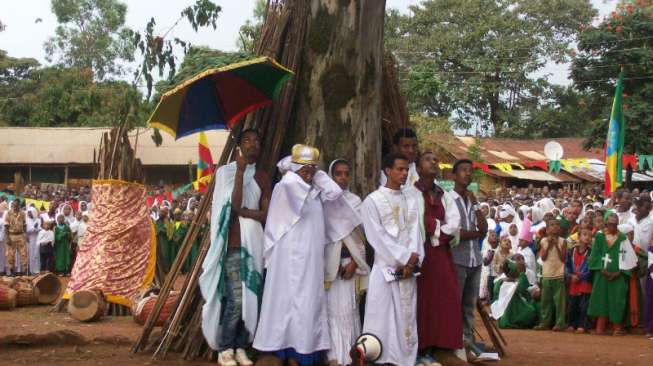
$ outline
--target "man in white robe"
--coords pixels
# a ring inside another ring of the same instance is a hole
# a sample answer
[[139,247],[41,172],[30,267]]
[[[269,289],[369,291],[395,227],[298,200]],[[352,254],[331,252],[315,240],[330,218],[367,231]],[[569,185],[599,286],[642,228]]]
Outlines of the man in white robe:
[[216,173],[211,214],[211,245],[203,264],[203,272],[199,280],[202,295],[206,302],[202,309],[202,330],[209,346],[219,352],[218,363],[222,366],[245,366],[254,364],[247,356],[245,350],[253,338],[258,322],[259,304],[262,296],[263,276],[263,245],[264,239],[263,226],[270,200],[270,178],[261,170],[257,170],[255,164],[260,154],[260,138],[256,130],[246,129],[241,132],[237,140],[239,151],[236,161],[219,168]]
[[375,251],[375,258],[369,280],[365,317],[363,332],[373,334],[381,340],[383,351],[380,359],[375,362],[380,364],[415,365],[418,348],[416,311],[417,299],[416,276],[424,256],[424,252],[418,219],[417,200],[401,191],[401,186],[406,184],[409,160],[401,154],[389,154],[384,160],[384,171],[388,179],[385,185],[369,195],[363,203],[361,211],[366,237]]
[[263,352],[273,352],[282,359],[288,359],[290,364],[311,364],[321,362],[321,356],[330,346],[326,309],[326,296],[324,286],[324,253],[326,244],[343,239],[361,222],[354,209],[344,202],[333,211],[339,214],[333,217],[326,215],[324,208],[326,202],[335,201],[342,197],[343,191],[325,172],[317,169],[319,154],[317,149],[303,145],[295,145],[292,150],[292,161],[287,172],[273,190],[265,230],[264,260],[267,271],[259,324],[252,347]]
[[[392,149],[394,153],[401,154],[409,160],[408,173],[406,180],[405,187],[413,187],[419,178],[416,167],[416,162],[418,155],[418,140],[415,131],[409,128],[402,128],[397,131],[393,137],[393,144]],[[382,187],[386,185],[387,181],[387,177],[384,171],[382,169],[380,177],[380,186]]]

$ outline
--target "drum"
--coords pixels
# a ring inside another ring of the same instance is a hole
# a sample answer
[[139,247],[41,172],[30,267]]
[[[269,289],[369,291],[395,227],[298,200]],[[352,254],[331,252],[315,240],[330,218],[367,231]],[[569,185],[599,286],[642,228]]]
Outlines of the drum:
[[81,290],[72,294],[68,302],[68,313],[75,319],[84,322],[90,322],[98,320],[103,316],[104,316],[107,308],[103,293],[99,290]]
[[19,307],[24,306],[33,305],[38,303],[37,299],[39,295],[39,290],[33,286],[30,282],[17,281],[14,287],[16,291],[16,305]]
[[39,293],[37,300],[39,304],[52,304],[56,302],[59,298],[61,294],[62,286],[60,279],[55,275],[48,272],[35,277],[32,281],[33,286],[38,289]]
[[[155,304],[158,298],[156,295],[152,295],[139,301],[133,311],[133,317],[135,322],[140,325],[144,325],[152,311]],[[177,296],[169,296],[162,308],[158,318],[154,325],[157,326],[162,326],[168,319],[171,315],[172,309],[177,301]]]
[[0,310],[10,310],[16,307],[16,291],[7,286],[3,284],[0,284]]

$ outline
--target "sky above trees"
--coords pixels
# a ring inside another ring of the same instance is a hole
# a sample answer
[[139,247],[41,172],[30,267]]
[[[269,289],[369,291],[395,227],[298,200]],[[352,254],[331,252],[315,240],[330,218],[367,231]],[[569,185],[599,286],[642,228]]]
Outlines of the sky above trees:
[[[22,0],[20,1],[0,1],[0,12],[2,21],[6,26],[5,31],[0,33],[0,49],[7,51],[12,57],[32,57],[44,65],[48,64],[43,46],[49,36],[53,34],[57,23],[48,0]],[[255,0],[214,0],[222,9],[218,22],[218,32],[211,29],[200,29],[197,33],[187,24],[179,24],[172,32],[173,36],[189,41],[195,45],[201,45],[225,51],[237,50],[238,33],[240,26],[252,17]],[[145,25],[145,20],[153,17],[158,20],[156,30],[165,33],[178,18],[178,10],[192,4],[194,0],[159,1],[155,0],[123,0],[127,5],[126,26],[142,31]],[[548,78],[553,84],[569,84],[569,64],[559,65],[550,63],[544,72],[552,75]],[[592,0],[593,6],[599,10],[599,15],[604,16],[615,8],[618,0]],[[409,6],[418,3],[418,0],[386,0],[386,8],[395,8],[404,13]],[[179,56],[181,62],[182,55]]]

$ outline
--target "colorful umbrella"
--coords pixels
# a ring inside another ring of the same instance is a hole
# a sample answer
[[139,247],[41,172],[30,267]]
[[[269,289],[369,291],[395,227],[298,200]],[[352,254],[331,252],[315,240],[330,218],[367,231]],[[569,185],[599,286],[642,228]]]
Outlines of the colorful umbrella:
[[148,122],[148,126],[163,130],[177,139],[200,131],[231,128],[242,116],[254,110],[269,104],[276,98],[284,84],[294,73],[267,56],[247,61],[240,62],[217,68],[208,69],[181,83],[173,89],[163,94],[160,101]]

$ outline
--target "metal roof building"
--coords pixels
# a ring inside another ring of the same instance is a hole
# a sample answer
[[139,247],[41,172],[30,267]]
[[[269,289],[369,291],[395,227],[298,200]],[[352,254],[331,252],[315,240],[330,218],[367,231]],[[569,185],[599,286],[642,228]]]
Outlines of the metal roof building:
[[[15,173],[20,173],[25,183],[65,183],[91,179],[94,155],[99,146],[102,133],[109,131],[109,128],[66,127],[62,128],[38,128],[2,127],[0,131],[0,184],[13,182]],[[161,133],[163,140],[161,146],[157,147],[151,137],[153,130],[146,128],[129,131],[130,141],[145,169],[146,183],[152,184],[189,182],[189,163],[193,171],[198,158],[198,140],[196,136],[189,136],[176,141],[165,133]],[[225,145],[229,133],[221,130],[206,132],[213,158],[217,160]]]

